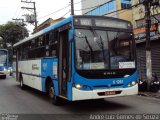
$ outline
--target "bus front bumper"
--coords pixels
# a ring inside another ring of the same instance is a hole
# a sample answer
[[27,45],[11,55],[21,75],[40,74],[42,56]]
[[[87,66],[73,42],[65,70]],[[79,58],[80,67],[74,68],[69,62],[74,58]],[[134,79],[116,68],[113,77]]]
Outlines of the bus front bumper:
[[[131,87],[125,88],[118,88],[108,89],[94,90],[88,91],[80,90],[74,87],[72,89],[72,101],[81,100],[94,99],[98,99],[111,97],[126,96],[130,95],[134,95],[138,94],[138,84],[135,84],[137,85]],[[113,91],[115,93],[117,93],[112,95]],[[109,93],[109,95],[107,94],[106,96],[106,93]]]

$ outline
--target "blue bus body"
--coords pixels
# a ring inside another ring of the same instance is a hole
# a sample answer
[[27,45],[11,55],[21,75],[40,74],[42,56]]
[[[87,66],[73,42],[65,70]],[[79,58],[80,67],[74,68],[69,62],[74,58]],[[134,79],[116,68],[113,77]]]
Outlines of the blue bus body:
[[[111,97],[123,96],[132,95],[136,95],[138,92],[138,87],[137,83],[138,75],[136,68],[136,59],[132,60],[134,61],[126,62],[119,62],[119,68],[121,68],[114,71],[115,70],[101,70],[102,66],[102,62],[96,62],[97,66],[92,63],[93,64],[87,63],[83,64],[83,70],[76,68],[76,63],[75,59],[77,54],[76,55],[75,48],[76,50],[75,41],[75,30],[77,29],[75,26],[75,22],[76,16],[72,16],[68,18],[63,20],[58,23],[47,28],[24,40],[20,42],[15,44],[13,48],[18,49],[19,46],[28,41],[55,30],[58,29],[58,34],[62,35],[59,33],[64,30],[62,29],[66,29],[69,30],[65,33],[68,33],[67,38],[69,46],[69,55],[70,57],[67,64],[65,62],[66,66],[65,67],[69,66],[67,70],[69,71],[66,79],[64,82],[62,77],[61,79],[59,75],[59,74],[63,74],[62,70],[60,69],[63,69],[63,65],[61,65],[61,61],[59,59],[61,56],[63,60],[63,56],[59,54],[59,58],[57,57],[43,57],[39,58],[39,60],[40,66],[34,64],[30,64],[32,65],[32,69],[33,71],[33,67],[38,68],[39,72],[34,74],[32,72],[28,73],[24,71],[17,70],[17,80],[21,80],[20,79],[23,75],[26,76],[31,76],[36,78],[40,78],[40,83],[36,83],[40,85],[39,90],[45,92],[47,92],[47,80],[49,79],[52,81],[54,89],[54,95],[68,100],[71,101],[91,99],[97,99]],[[124,71],[123,73],[123,77],[116,77],[116,74],[120,74],[119,71]],[[84,28],[85,29],[95,29],[84,25],[83,26],[80,30]],[[88,67],[89,65],[93,67],[94,65],[94,69],[90,73],[90,67]],[[26,85],[35,88],[34,85],[28,85],[31,84],[26,82]],[[66,28],[62,26],[67,25],[68,23],[70,28]],[[96,76],[96,70],[99,75],[99,77],[93,77]],[[100,30],[101,29],[102,25],[101,27],[94,28]],[[107,26],[102,29],[108,30]],[[131,72],[130,73],[130,74],[125,71],[133,71]],[[97,16],[91,16],[96,19]],[[124,30],[124,29],[121,31],[128,31],[128,29]],[[119,20],[122,22],[126,22],[127,21]],[[112,59],[109,58],[111,64],[112,60]],[[116,20],[115,18],[108,18],[111,19]],[[97,32],[101,33],[104,31],[99,31]],[[15,69],[19,69],[20,65]],[[81,16],[77,18],[84,18]],[[119,32],[121,30],[117,28]],[[130,30],[132,34],[132,29],[130,29]],[[82,52],[80,52],[86,54],[88,53]],[[122,67],[123,64],[126,67]],[[90,17],[83,17],[85,18],[89,18]],[[23,79],[23,80],[25,84],[24,77]],[[81,39],[80,37],[76,39]],[[85,39],[87,43],[87,39],[85,38]],[[23,61],[23,66],[24,64],[24,59]],[[27,63],[28,67],[30,63],[29,64]],[[99,19],[102,17],[98,17]],[[62,45],[64,48],[66,47]],[[57,51],[61,51],[60,49]],[[100,67],[100,69],[96,68]],[[107,77],[107,75],[109,76],[111,77]],[[109,29],[111,29],[110,26]],[[108,24],[103,24],[106,25]],[[18,59],[17,62],[18,64]],[[130,67],[133,66],[135,67]],[[62,76],[65,77],[67,76]],[[102,78],[100,77],[103,76]]]
[[0,49],[0,77],[5,78],[6,78],[8,71],[8,50],[4,49]]

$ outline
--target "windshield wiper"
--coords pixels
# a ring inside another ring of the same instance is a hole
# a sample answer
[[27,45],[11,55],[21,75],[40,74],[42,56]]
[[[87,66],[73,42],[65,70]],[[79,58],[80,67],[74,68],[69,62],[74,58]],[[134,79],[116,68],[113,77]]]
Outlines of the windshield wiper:
[[84,38],[86,43],[87,43],[88,46],[90,50],[90,52],[93,52],[92,46],[90,44],[86,35],[85,35],[81,37],[74,35],[79,38]]
[[87,36],[85,36],[85,40],[91,52],[93,52],[93,50],[87,38]]
[[[104,43],[102,39],[101,35],[99,35],[91,26],[91,30],[95,38],[96,36],[98,39],[96,41],[97,44],[102,51],[103,55],[103,59],[105,62],[105,56]],[[98,40],[99,40],[99,41],[98,42]]]

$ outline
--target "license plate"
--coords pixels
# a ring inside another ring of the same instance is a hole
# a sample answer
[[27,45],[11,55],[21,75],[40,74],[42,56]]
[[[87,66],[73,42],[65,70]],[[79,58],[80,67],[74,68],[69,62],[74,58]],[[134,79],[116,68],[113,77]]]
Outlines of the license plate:
[[107,91],[106,90],[105,95],[115,95],[116,93],[116,91]]

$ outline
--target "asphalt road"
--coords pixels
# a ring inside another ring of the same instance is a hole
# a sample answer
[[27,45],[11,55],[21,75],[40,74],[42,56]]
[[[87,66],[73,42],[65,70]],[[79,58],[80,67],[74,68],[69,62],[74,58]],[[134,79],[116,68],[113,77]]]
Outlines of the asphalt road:
[[[5,114],[25,114],[29,115],[38,114],[53,114],[65,118],[70,117],[74,119],[73,115],[78,115],[75,117],[81,119],[85,120],[84,119],[81,115],[86,115],[85,118],[87,117],[88,119],[92,116],[89,115],[106,114],[160,114],[160,99],[152,98],[153,97],[136,96],[118,97],[105,99],[104,101],[100,100],[79,101],[75,102],[65,102],[61,105],[60,106],[56,106],[51,104],[46,96],[40,92],[32,89],[30,88],[25,89],[27,90],[21,90],[19,86],[19,83],[14,80],[13,78],[9,78],[4,80],[0,78],[0,114],[4,115]],[[52,117],[54,116],[49,116]]]

